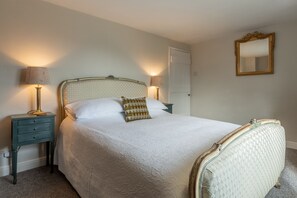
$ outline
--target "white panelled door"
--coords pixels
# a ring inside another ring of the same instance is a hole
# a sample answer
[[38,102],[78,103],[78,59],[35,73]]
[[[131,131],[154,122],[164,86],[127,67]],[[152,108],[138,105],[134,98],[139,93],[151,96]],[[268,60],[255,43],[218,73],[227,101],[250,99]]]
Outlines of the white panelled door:
[[191,59],[190,52],[188,52],[174,48],[169,48],[169,102],[174,104],[173,107],[173,113],[178,114],[186,115],[190,115],[190,71]]

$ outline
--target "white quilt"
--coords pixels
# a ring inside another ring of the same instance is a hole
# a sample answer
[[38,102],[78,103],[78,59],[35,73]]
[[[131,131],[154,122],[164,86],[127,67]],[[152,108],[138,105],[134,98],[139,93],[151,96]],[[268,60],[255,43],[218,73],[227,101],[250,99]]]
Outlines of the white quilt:
[[133,197],[148,198],[156,197],[165,198],[187,198],[189,177],[192,166],[197,157],[225,135],[240,126],[234,124],[198,118],[192,117],[174,115],[166,113],[156,113],[150,112],[153,119],[135,121],[126,123],[122,115],[114,116],[109,116],[98,119],[74,121],[68,118],[64,120],[61,126],[61,132],[58,138],[56,149],[56,162],[59,166],[59,170],[62,171],[81,197],[118,198],[129,198]]

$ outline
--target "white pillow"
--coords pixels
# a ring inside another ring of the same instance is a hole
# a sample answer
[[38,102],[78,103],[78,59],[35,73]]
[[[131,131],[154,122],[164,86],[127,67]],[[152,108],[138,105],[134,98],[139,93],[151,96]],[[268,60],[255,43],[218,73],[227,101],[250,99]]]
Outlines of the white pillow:
[[70,116],[73,119],[87,119],[99,117],[107,115],[114,113],[118,113],[123,112],[122,104],[121,103],[121,99],[117,98],[101,98],[99,99],[95,99],[78,101],[73,103],[67,104],[65,107],[66,114]]
[[163,103],[158,100],[151,98],[146,98],[146,101],[147,107],[149,111],[152,110],[158,110],[156,109],[161,110],[168,109]]
[[155,110],[150,110],[149,113],[152,119],[157,118],[155,117],[166,116],[171,116],[172,114],[165,111],[164,110],[154,109]]

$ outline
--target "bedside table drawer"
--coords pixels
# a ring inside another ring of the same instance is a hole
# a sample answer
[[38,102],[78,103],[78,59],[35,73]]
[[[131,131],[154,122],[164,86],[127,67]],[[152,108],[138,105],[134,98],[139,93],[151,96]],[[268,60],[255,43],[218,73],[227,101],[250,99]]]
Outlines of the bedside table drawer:
[[43,123],[51,123],[52,121],[52,119],[50,118],[36,118],[34,119],[25,119],[17,121],[17,124],[20,125],[29,125]]
[[50,131],[51,129],[51,123],[44,123],[44,124],[28,125],[17,126],[17,134],[33,133],[35,132]]
[[46,139],[51,137],[51,133],[50,135],[49,131],[45,131],[43,132],[35,133],[31,133],[19,135],[17,136],[18,140],[18,143],[22,143],[27,142],[36,141]]

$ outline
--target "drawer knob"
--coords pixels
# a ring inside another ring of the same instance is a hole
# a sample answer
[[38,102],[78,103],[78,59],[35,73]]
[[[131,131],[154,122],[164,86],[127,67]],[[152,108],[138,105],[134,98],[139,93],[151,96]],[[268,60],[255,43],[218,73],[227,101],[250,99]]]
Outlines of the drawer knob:
[[32,129],[35,131],[36,129],[37,128]]
[[37,137],[33,136],[33,140],[34,139]]
[[34,118],[33,122],[35,123],[36,121]]

